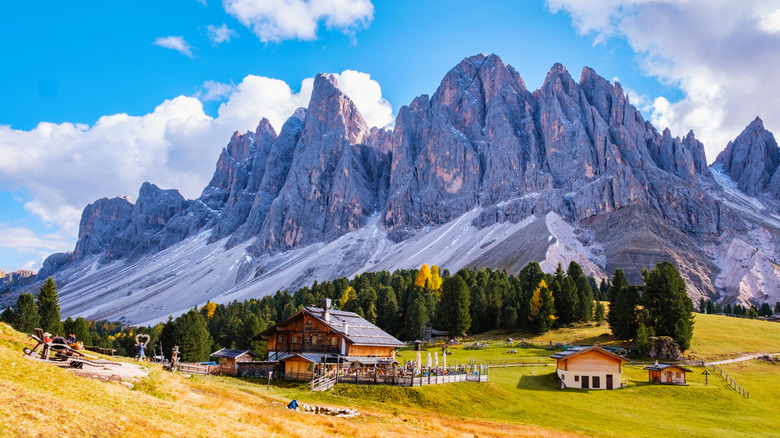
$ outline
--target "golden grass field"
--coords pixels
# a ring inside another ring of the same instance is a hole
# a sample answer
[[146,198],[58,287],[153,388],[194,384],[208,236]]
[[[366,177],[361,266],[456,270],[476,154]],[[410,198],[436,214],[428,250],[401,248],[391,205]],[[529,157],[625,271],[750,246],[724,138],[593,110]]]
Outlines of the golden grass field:
[[[421,436],[453,437],[570,436],[776,436],[780,419],[777,397],[780,393],[780,365],[756,360],[721,366],[741,385],[751,391],[751,399],[744,398],[711,375],[709,385],[704,386],[701,368],[694,368],[687,387],[664,387],[646,384],[646,372],[639,367],[625,366],[624,377],[630,386],[618,391],[557,390],[553,366],[493,368],[488,384],[463,383],[411,388],[341,384],[324,393],[310,393],[306,384],[276,381],[268,391],[264,381],[215,376],[189,377],[164,371],[157,365],[148,365],[150,376],[131,390],[120,384],[79,377],[57,367],[23,358],[25,336],[0,322],[0,436],[134,437],[139,436],[226,437],[309,437],[332,436],[366,437]],[[780,353],[780,324],[697,314],[691,356],[712,359],[762,351]],[[290,411],[284,406],[293,398],[305,403],[358,409],[362,415],[349,420]],[[586,342],[603,336],[609,327],[592,325],[550,332],[534,341]],[[507,360],[506,347],[479,350],[454,349],[448,360]],[[516,358],[523,360],[546,360],[550,352],[540,348],[520,349]],[[494,333],[495,341],[510,336],[519,341],[519,336]]]

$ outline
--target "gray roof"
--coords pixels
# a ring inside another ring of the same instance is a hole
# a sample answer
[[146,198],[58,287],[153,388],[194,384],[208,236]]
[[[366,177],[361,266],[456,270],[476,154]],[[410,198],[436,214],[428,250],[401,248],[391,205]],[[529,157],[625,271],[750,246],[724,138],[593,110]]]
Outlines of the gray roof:
[[404,347],[406,344],[400,341],[373,324],[353,312],[334,310],[329,310],[330,321],[326,321],[322,318],[323,314],[323,308],[307,307],[304,310],[327,326],[332,330],[342,335],[355,345],[370,345],[396,347]]
[[253,351],[247,350],[231,349],[223,348],[213,353],[209,356],[213,357],[236,358],[245,354],[249,354],[252,356],[258,356]]
[[686,372],[692,372],[691,370],[682,366],[674,364],[666,363],[656,363],[655,365],[651,365],[643,368],[643,369],[648,370],[655,371],[659,371],[672,367],[677,368]]
[[575,356],[581,353],[591,350],[598,351],[605,354],[613,357],[622,361],[630,362],[628,359],[607,349],[597,346],[580,346],[576,347],[573,347],[567,350],[553,354],[550,358],[557,359],[564,359]]

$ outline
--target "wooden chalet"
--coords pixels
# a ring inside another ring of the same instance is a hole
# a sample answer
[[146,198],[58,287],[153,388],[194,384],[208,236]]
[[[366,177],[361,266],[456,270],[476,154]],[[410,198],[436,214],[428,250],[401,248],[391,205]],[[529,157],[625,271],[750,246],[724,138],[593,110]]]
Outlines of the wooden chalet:
[[223,348],[211,354],[210,357],[218,364],[220,373],[236,375],[240,363],[252,362],[258,355],[249,350],[229,349]]
[[690,369],[673,364],[656,362],[655,364],[644,368],[644,369],[649,371],[649,382],[657,384],[687,385],[686,373],[692,372]]
[[395,349],[406,345],[353,312],[340,311],[330,309],[330,300],[326,299],[322,308],[306,307],[283,321],[254,336],[255,340],[261,339],[267,341],[268,360],[278,362],[283,370],[285,378],[305,380],[311,379],[314,375],[337,375],[341,370],[371,367],[374,373],[387,373],[397,362],[395,358]]
[[630,362],[627,358],[597,346],[589,346],[585,347],[575,347],[550,356],[557,360],[557,374],[566,387],[588,389],[615,389],[621,386],[622,363]]

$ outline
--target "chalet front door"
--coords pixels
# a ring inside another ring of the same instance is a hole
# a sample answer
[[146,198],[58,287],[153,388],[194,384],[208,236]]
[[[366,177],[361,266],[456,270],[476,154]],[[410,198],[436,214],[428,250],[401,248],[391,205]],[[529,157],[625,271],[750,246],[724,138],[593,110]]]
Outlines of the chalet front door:
[[612,390],[613,388],[613,376],[610,374],[609,373],[606,377],[606,389],[608,390]]
[[589,383],[590,376],[582,376],[582,383],[581,388],[584,389],[589,389],[590,386]]

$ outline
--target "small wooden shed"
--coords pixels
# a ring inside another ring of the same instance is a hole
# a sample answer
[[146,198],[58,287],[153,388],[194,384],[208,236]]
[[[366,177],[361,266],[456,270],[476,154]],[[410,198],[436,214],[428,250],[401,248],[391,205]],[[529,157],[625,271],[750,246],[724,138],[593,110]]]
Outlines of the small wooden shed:
[[660,363],[656,362],[656,364],[643,368],[649,371],[649,383],[662,384],[685,385],[687,384],[686,373],[693,372],[689,369],[678,365],[666,363]]
[[229,349],[223,348],[211,354],[210,357],[214,359],[214,361],[218,363],[220,373],[236,375],[237,371],[237,363],[244,362],[252,362],[254,358],[259,356],[250,350]]

